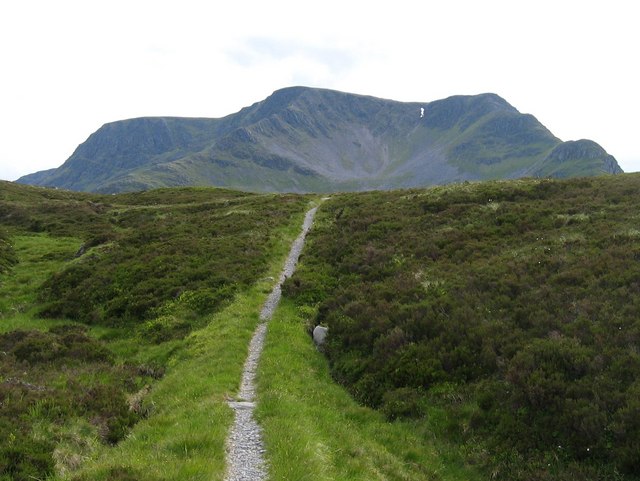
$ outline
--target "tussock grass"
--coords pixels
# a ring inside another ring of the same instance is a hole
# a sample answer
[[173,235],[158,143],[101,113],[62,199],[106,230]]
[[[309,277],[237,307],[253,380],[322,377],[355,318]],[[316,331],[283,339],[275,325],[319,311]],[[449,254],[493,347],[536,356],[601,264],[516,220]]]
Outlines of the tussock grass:
[[43,233],[35,233],[31,235],[19,235],[11,237],[11,246],[16,255],[18,262],[9,271],[4,273],[0,279],[0,325],[0,332],[12,329],[19,325],[23,327],[27,316],[20,316],[32,307],[37,297],[37,288],[54,272],[58,271],[66,262],[70,261],[82,243],[79,239],[71,237],[53,237]]

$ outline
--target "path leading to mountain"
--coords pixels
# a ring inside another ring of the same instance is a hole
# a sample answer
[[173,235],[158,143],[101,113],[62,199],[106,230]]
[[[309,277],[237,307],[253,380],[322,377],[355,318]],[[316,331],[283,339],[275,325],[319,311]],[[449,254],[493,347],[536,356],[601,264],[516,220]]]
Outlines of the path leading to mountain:
[[236,400],[229,401],[229,405],[235,412],[235,421],[227,441],[227,470],[226,481],[263,481],[267,479],[267,470],[263,454],[264,450],[260,427],[256,422],[253,415],[255,404],[255,379],[258,363],[263,347],[268,322],[279,302],[281,295],[281,287],[286,278],[292,275],[303,247],[306,235],[311,227],[317,207],[308,211],[303,222],[302,231],[293,244],[277,283],[267,299],[260,314],[260,322],[254,334],[250,343],[248,356],[244,366],[240,390]]

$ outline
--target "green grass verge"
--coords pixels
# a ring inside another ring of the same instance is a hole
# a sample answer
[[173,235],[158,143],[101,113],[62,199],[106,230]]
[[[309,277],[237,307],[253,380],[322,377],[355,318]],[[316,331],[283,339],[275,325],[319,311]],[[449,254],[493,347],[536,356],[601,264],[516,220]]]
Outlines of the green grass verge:
[[233,417],[232,411],[226,405],[224,398],[237,390],[248,343],[258,320],[258,313],[264,297],[259,286],[250,293],[239,295],[231,305],[213,317],[208,326],[192,334],[187,341],[188,346],[171,360],[166,376],[155,386],[147,402],[153,406],[153,413],[148,419],[136,425],[130,436],[114,448],[101,446],[99,455],[85,466],[79,479],[107,480],[118,470],[129,470],[141,479],[194,480],[223,479],[225,466],[224,442]]
[[480,475],[469,466],[464,465],[462,458],[445,443],[439,443],[425,428],[425,423],[419,426],[412,422],[387,422],[379,412],[358,405],[346,391],[331,379],[326,359],[315,348],[304,326],[305,322],[291,302],[284,299],[270,323],[259,372],[259,403],[257,409],[258,420],[263,428],[271,480],[367,480],[461,480],[480,479]]

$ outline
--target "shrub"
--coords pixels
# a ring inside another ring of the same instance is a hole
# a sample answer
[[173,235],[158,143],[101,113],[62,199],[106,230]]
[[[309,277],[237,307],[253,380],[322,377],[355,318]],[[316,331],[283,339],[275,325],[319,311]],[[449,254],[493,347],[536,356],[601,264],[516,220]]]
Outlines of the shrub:
[[0,230],[0,274],[1,274],[7,271],[19,261],[12,246],[9,241],[8,237]]
[[190,329],[190,324],[171,315],[165,315],[144,323],[139,330],[141,338],[151,343],[158,344],[174,339],[180,339],[187,335]]
[[558,479],[571,477],[566,473],[597,473],[598,479],[605,479],[617,471],[637,472],[637,431],[634,383],[640,376],[640,359],[636,347],[640,339],[640,238],[637,234],[637,192],[640,188],[640,175],[559,181],[537,180],[479,183],[419,190],[334,195],[319,211],[300,266],[282,290],[299,305],[318,309],[313,323],[327,325],[331,333],[326,352],[333,376],[361,402],[381,409],[391,417],[403,412],[403,388],[432,403],[431,390],[443,383],[467,387],[473,394],[466,402],[470,410],[446,404],[447,418],[459,424],[459,429],[447,429],[455,443],[473,438],[488,448],[513,453],[513,458],[488,460],[494,470],[503,465],[506,479],[544,479],[545,459],[558,457],[557,445],[562,445],[562,466],[558,468]]
[[140,417],[130,410],[124,392],[120,387],[112,385],[94,385],[85,391],[84,395],[79,399],[79,408],[84,415],[98,423],[103,440],[114,445],[125,436],[129,429]]
[[199,315],[205,315],[217,311],[223,303],[232,297],[236,289],[232,284],[223,281],[219,287],[215,288],[203,288],[193,291],[188,291],[181,294],[178,301],[183,307],[194,312]]
[[36,440],[29,436],[18,431],[9,432],[3,431],[3,437],[5,437],[0,444],[0,479],[6,476],[8,479],[18,481],[30,481],[52,473],[54,468],[54,464],[50,454],[52,450],[52,444],[44,440]]
[[4,352],[10,353],[18,360],[33,364],[68,362],[108,362],[112,361],[112,355],[104,345],[87,335],[85,329],[77,326],[58,326],[47,332],[33,330],[25,331],[18,330],[0,334],[0,346]]
[[[267,250],[272,241],[271,230],[285,225],[293,214],[302,211],[306,203],[304,197],[285,196],[238,195],[227,191],[209,189],[190,193],[191,203],[172,204],[177,194],[168,189],[141,197],[123,195],[114,200],[121,202],[117,216],[110,214],[111,206],[98,210],[90,209],[91,216],[104,220],[109,217],[115,222],[87,232],[85,247],[115,240],[112,248],[81,257],[45,282],[40,290],[41,316],[68,318],[82,322],[118,326],[134,324],[157,317],[160,308],[181,298],[181,307],[197,316],[215,312],[242,287],[254,282],[263,273],[268,261]],[[152,198],[159,204],[140,209],[131,206]],[[226,214],[241,206],[246,214],[230,216]]]
[[422,416],[425,413],[421,406],[422,396],[417,390],[410,388],[403,387],[390,391],[385,392],[383,396],[381,410],[388,420],[393,420],[399,418],[414,418]]

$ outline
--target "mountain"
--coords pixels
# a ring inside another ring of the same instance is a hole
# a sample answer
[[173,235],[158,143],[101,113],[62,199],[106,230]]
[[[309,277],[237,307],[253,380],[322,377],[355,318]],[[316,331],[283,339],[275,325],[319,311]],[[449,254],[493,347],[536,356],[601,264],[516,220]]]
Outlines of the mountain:
[[275,92],[266,99],[225,117],[217,119],[164,117],[131,119],[106,124],[88,138],[61,167],[21,177],[20,183],[106,193],[139,190],[167,186],[210,185],[253,191],[305,192],[346,191],[427,186],[459,181],[525,177],[567,177],[622,173],[617,161],[592,140],[562,142],[531,115],[521,113],[498,95],[455,96],[427,103],[407,103],[323,89],[290,87]]

